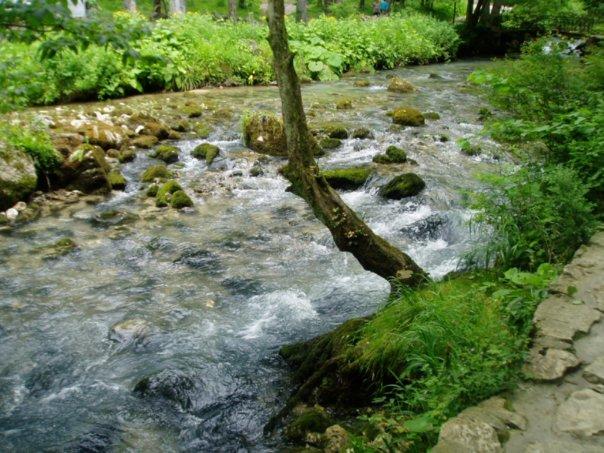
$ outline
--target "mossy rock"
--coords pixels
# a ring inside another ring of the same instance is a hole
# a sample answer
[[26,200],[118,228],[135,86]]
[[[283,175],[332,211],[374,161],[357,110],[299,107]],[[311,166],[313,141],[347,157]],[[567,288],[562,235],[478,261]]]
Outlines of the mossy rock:
[[359,166],[355,167],[345,168],[339,169],[325,170],[321,172],[322,176],[326,179],[330,186],[336,189],[350,190],[354,190],[362,186],[368,179],[371,176],[372,170],[369,166]]
[[149,186],[146,191],[146,196],[149,197],[156,197],[157,194],[159,190],[159,185],[157,184],[153,184]]
[[136,152],[132,149],[127,149],[121,151],[118,156],[118,161],[121,163],[125,163],[132,162],[136,157]]
[[342,98],[344,99],[339,99],[336,103],[336,109],[341,110],[345,110],[352,109],[353,105],[352,100],[347,98]]
[[113,190],[125,190],[127,182],[125,178],[122,173],[116,170],[111,170],[107,175],[107,179]]
[[259,153],[275,156],[287,156],[287,146],[284,127],[281,121],[275,115],[269,114],[258,113],[246,116],[243,121],[243,136],[245,145],[249,148]]
[[178,190],[171,195],[170,202],[170,206],[176,209],[179,209],[187,207],[193,207],[193,202],[189,196],[182,190]]
[[356,80],[353,82],[353,86],[358,87],[369,87],[371,84],[369,80],[367,79],[358,79],[360,80]]
[[38,179],[34,162],[31,156],[20,150],[0,141],[0,210],[8,209],[17,202],[26,198],[36,189]]
[[190,125],[188,121],[186,120],[178,120],[173,124],[171,125],[171,129],[178,132],[186,132],[190,130]]
[[402,107],[394,110],[391,114],[393,123],[398,125],[407,126],[421,126],[425,124],[425,119],[420,111],[412,107]]
[[250,171],[250,176],[255,177],[261,176],[264,175],[264,170],[260,162],[255,162],[251,168]]
[[151,153],[151,157],[161,160],[168,164],[176,162],[179,160],[179,150],[177,147],[170,145],[160,145]]
[[156,136],[152,135],[140,135],[131,141],[132,145],[138,148],[148,149],[156,145],[159,140]]
[[404,173],[406,174],[399,175],[390,180],[387,184],[381,187],[379,191],[379,195],[385,198],[392,199],[399,199],[416,195],[420,193],[425,187],[425,182],[417,175],[413,173]]
[[393,145],[390,145],[386,150],[385,154],[379,154],[373,157],[373,161],[377,163],[383,164],[402,163],[407,162],[407,155],[404,150]]
[[108,174],[111,169],[105,158],[105,152],[98,146],[87,144],[83,144],[78,147],[69,157],[64,163],[61,169],[61,177],[64,179],[66,187],[72,190],[79,190],[86,193],[97,192],[108,192],[111,188],[108,178]]
[[168,139],[173,140],[180,140],[182,137],[181,133],[174,130],[170,130],[169,133]]
[[336,123],[330,123],[323,126],[322,131],[330,138],[347,139],[349,135],[347,128],[343,125]]
[[207,165],[209,166],[213,161],[220,153],[220,149],[219,147],[209,143],[203,143],[196,146],[191,153],[194,158],[201,159],[205,159]]
[[335,138],[325,137],[319,141],[319,146],[323,149],[334,149],[339,147],[342,145],[342,141],[339,139]]
[[322,434],[335,422],[323,407],[317,405],[309,408],[300,409],[293,419],[285,428],[284,433],[286,438],[291,442],[302,443],[306,442],[309,433],[313,433]]
[[181,108],[181,112],[189,118],[197,118],[202,116],[203,111],[201,107],[193,105],[186,105]]
[[406,80],[399,77],[392,77],[389,82],[387,87],[388,91],[396,92],[401,93],[409,93],[415,91],[416,87],[412,84]]
[[193,130],[199,138],[203,138],[204,139],[209,137],[212,131],[212,129],[208,124],[204,123],[198,123],[194,125]]
[[423,113],[424,118],[428,120],[439,120],[441,117],[439,113],[432,111],[427,112]]
[[159,187],[156,197],[156,207],[165,207],[169,205],[173,194],[178,191],[182,191],[183,189],[176,180],[169,180]]
[[369,129],[365,127],[361,127],[353,130],[352,134],[352,138],[359,139],[369,139],[374,138],[374,136],[370,129]]
[[141,175],[141,182],[153,182],[157,180],[164,180],[172,177],[173,175],[171,171],[167,168],[165,164],[160,164],[156,165],[153,165],[147,168]]
[[78,248],[77,244],[73,240],[69,238],[62,238],[50,246],[42,248],[43,252],[42,259],[47,260],[57,259],[70,253]]

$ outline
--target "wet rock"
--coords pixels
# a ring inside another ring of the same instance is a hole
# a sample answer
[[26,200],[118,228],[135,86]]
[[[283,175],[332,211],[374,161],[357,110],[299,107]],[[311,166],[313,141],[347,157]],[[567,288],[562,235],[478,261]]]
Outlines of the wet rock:
[[450,224],[446,216],[439,214],[434,214],[417,221],[400,229],[407,237],[417,240],[435,240],[443,236],[443,230]]
[[151,184],[147,189],[145,193],[147,197],[156,197],[157,194],[159,190],[159,185],[157,184]]
[[43,252],[42,259],[47,260],[57,259],[58,258],[66,255],[74,251],[78,248],[77,244],[70,238],[62,238],[50,246],[43,248]]
[[189,377],[180,372],[171,370],[164,370],[157,374],[144,378],[137,383],[134,389],[134,393],[142,397],[153,398],[157,398],[170,401],[178,405],[184,410],[190,408],[192,404],[191,395],[195,388],[195,382]]
[[110,167],[105,158],[105,155],[101,147],[84,144],[71,154],[60,169],[60,179],[64,181],[68,189],[73,190],[79,190],[86,193],[95,192],[108,192],[111,188],[108,178]]
[[[166,207],[172,203],[172,199],[176,192],[184,192],[182,188],[177,181],[173,180],[169,180],[160,186],[156,196],[156,207]],[[189,197],[188,201],[192,203]],[[179,197],[183,198],[181,194]]]
[[524,367],[525,373],[535,380],[546,381],[551,381],[556,380],[564,376],[568,370],[575,368],[582,362],[572,353],[568,351],[550,348],[543,354],[533,349],[527,363]]
[[19,215],[19,211],[17,209],[13,208],[9,208],[4,214],[8,222],[13,222],[17,219]]
[[141,182],[152,182],[165,180],[171,178],[173,175],[171,171],[163,164],[159,164],[157,165],[153,165],[147,168],[141,175]]
[[[308,442],[309,438],[309,434],[321,434],[325,432],[327,428],[333,425],[333,420],[324,408],[318,405],[311,407],[301,405],[293,409],[294,418],[285,428],[284,433],[287,439],[293,442],[301,443]],[[317,440],[311,443],[318,444],[323,440],[318,436],[310,436]]]
[[167,139],[170,134],[170,128],[168,127],[162,122],[150,115],[138,113],[131,116],[130,122],[134,127],[136,132],[146,136],[153,136],[160,140]]
[[73,451],[91,453],[98,453],[112,451],[118,447],[121,441],[122,431],[119,427],[109,424],[102,424],[96,426],[85,434],[72,447],[65,451]]
[[394,199],[399,199],[416,195],[420,193],[425,187],[425,182],[417,175],[413,173],[404,173],[406,174],[399,175],[390,180],[387,184],[381,187],[379,191],[379,195],[385,198]]
[[568,399],[559,406],[556,416],[556,428],[561,431],[571,433],[582,438],[587,438],[600,433],[604,432],[604,395],[596,392],[590,389],[584,389],[572,393]]
[[105,150],[113,148],[118,149],[126,142],[128,131],[121,127],[99,122],[82,124],[77,130],[78,133],[84,137],[84,141],[89,144],[98,146]]
[[203,112],[202,108],[198,106],[194,105],[186,105],[182,107],[181,112],[186,116],[189,118],[197,118],[202,116]]
[[319,141],[319,146],[323,149],[334,149],[339,147],[342,145],[342,141],[339,139],[335,138],[325,137]]
[[320,131],[326,134],[329,138],[336,139],[347,139],[349,135],[347,128],[343,125],[338,123],[325,123],[320,130]]
[[431,79],[438,80],[442,80],[443,78],[442,76],[436,73],[430,73],[428,77]]
[[390,145],[386,150],[385,154],[379,154],[373,157],[373,162],[382,164],[405,163],[407,160],[407,155],[404,150],[393,145]]
[[374,136],[370,129],[369,129],[365,127],[361,127],[353,130],[352,135],[351,133],[352,138],[359,139],[370,139],[374,138]]
[[430,451],[433,453],[460,453],[465,452],[488,453],[498,453],[503,451],[496,432],[494,428],[487,423],[471,419],[465,419],[460,417],[456,417],[444,423],[441,429],[438,444]]
[[264,170],[262,166],[259,162],[255,162],[251,168],[250,171],[250,176],[255,177],[261,176],[264,175]]
[[182,190],[178,190],[172,194],[170,201],[170,206],[176,209],[180,209],[188,207],[193,207],[193,202],[189,196]]
[[158,143],[159,139],[152,135],[142,135],[137,137],[132,140],[132,145],[138,148],[147,149],[151,148]]
[[400,93],[408,93],[412,92],[416,90],[415,86],[406,80],[399,77],[392,77],[389,82],[387,87],[388,91]]
[[212,128],[208,125],[205,123],[198,123],[193,126],[193,129],[197,136],[204,139],[208,137],[211,133],[212,132]]
[[220,148],[210,143],[201,143],[195,147],[191,153],[194,158],[201,159],[205,159],[207,166],[211,165],[214,160],[220,153]]
[[367,79],[358,79],[360,80],[356,80],[353,82],[353,86],[358,87],[369,87],[371,84],[369,80]]
[[246,146],[254,151],[264,154],[275,156],[287,156],[287,146],[284,128],[280,120],[275,116],[271,114],[255,114],[244,118],[243,127],[244,142]]
[[152,152],[150,156],[163,161],[167,164],[177,162],[179,159],[179,150],[177,147],[170,145],[160,145]]
[[52,143],[55,148],[62,156],[67,157],[79,146],[83,143],[83,138],[80,134],[73,132],[67,132],[63,133],[53,134],[52,139]]
[[424,117],[420,111],[414,108],[410,107],[402,107],[394,110],[391,114],[393,123],[397,125],[408,126],[421,126],[425,124],[425,120]]
[[134,344],[140,344],[144,342],[150,333],[150,326],[148,322],[141,319],[133,318],[114,324],[110,329],[108,336],[109,340],[119,343],[124,346]]
[[131,224],[135,222],[139,219],[138,215],[128,211],[112,209],[96,213],[91,219],[91,223],[95,226],[104,228],[114,226]]
[[112,170],[107,174],[107,178],[110,185],[113,190],[125,190],[127,182],[125,178],[122,173],[116,170]]
[[261,281],[249,278],[239,277],[229,277],[221,282],[221,285],[232,293],[235,294],[247,296],[252,296],[264,293],[264,289]]
[[190,130],[190,123],[186,120],[179,120],[172,124],[171,123],[171,127],[174,131],[181,132],[186,132]]
[[211,251],[200,249],[191,248],[184,251],[180,257],[173,262],[186,265],[192,268],[205,271],[211,273],[217,273],[222,271],[223,267],[218,256]]
[[593,323],[599,320],[601,315],[597,310],[581,302],[564,295],[553,295],[549,297],[538,306],[533,319],[540,335],[547,336],[564,341],[570,341],[579,333],[588,333]]
[[357,166],[359,167],[354,167],[339,169],[325,170],[321,172],[322,175],[333,188],[347,190],[354,190],[362,186],[368,180],[373,170],[367,166]]
[[339,99],[336,103],[336,109],[341,110],[345,110],[352,109],[353,105],[352,100],[347,98],[342,98],[344,99]]
[[0,141],[0,211],[9,208],[18,201],[26,198],[36,189],[37,183],[37,175],[33,159],[26,153]]
[[598,357],[589,365],[585,369],[583,375],[585,379],[589,382],[593,384],[604,384],[604,355]]

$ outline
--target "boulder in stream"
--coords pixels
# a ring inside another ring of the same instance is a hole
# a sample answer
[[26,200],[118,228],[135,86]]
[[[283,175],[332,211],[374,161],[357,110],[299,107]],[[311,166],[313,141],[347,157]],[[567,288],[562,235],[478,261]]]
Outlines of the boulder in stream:
[[205,142],[196,146],[191,153],[192,156],[196,158],[201,160],[205,160],[207,165],[211,165],[215,158],[219,155],[220,151],[219,147],[210,143]]
[[37,175],[33,159],[28,154],[0,141],[0,211],[9,208],[18,201],[24,199],[28,196],[36,189],[37,181]]
[[160,164],[149,166],[141,175],[141,182],[151,182],[162,181],[171,178],[173,175],[171,171],[167,168],[165,164]]
[[400,107],[391,112],[392,120],[394,124],[405,126],[421,126],[425,124],[425,119],[420,111],[412,107]]
[[420,193],[425,187],[425,182],[419,176],[414,173],[404,173],[393,178],[385,185],[380,188],[379,195],[385,198],[394,199],[399,199],[416,195]]
[[390,80],[387,87],[388,91],[400,93],[408,93],[412,92],[416,90],[415,86],[408,81],[399,77],[394,76]]
[[355,167],[351,167],[347,168],[326,170],[322,171],[322,175],[333,188],[347,190],[354,190],[362,186],[368,179],[371,176],[372,170],[369,166],[359,166]]
[[111,327],[108,336],[109,340],[116,342],[124,346],[132,344],[139,344],[144,342],[148,336],[150,331],[150,326],[148,322],[142,319],[134,318],[122,321],[115,324]]
[[73,190],[79,190],[86,193],[97,192],[107,192],[111,189],[111,185],[108,179],[108,174],[111,169],[105,158],[105,153],[100,147],[88,144],[83,144],[74,151],[64,163],[59,172],[61,174],[60,178],[66,183],[68,189]]
[[249,148],[259,153],[275,156],[287,156],[287,146],[284,128],[282,122],[274,115],[267,113],[262,114],[258,113],[252,115],[246,116],[243,121],[243,136],[245,145]]
[[170,145],[164,145],[166,144],[158,146],[151,154],[151,157],[164,161],[167,164],[177,162],[179,159],[179,150],[176,146]]
[[191,395],[195,388],[195,384],[192,378],[178,371],[172,370],[163,370],[157,374],[146,377],[139,381],[134,388],[134,393],[142,397],[157,398],[170,401],[177,404],[184,410],[190,408],[192,404]]
[[393,145],[390,145],[386,150],[385,154],[379,154],[373,157],[373,162],[384,164],[403,163],[407,162],[407,155],[404,150]]

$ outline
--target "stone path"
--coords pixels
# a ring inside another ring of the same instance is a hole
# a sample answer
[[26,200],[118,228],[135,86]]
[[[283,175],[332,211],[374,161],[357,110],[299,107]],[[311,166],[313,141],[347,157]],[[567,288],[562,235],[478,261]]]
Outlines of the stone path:
[[532,377],[531,381],[523,382],[510,396],[492,398],[464,411],[443,425],[437,445],[432,453],[484,453],[499,452],[522,453],[604,453],[604,322],[599,322],[604,312],[604,232],[598,232],[587,246],[580,247],[574,258],[551,288],[553,294],[539,305],[534,317],[537,335],[524,371]]

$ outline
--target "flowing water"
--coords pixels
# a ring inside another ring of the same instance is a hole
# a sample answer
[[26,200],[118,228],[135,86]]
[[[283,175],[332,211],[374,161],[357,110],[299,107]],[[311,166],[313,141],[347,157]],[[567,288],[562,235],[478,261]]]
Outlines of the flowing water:
[[[250,177],[250,153],[242,150],[239,124],[244,110],[276,110],[278,103],[275,87],[208,90],[203,95],[213,103],[234,108],[236,113],[208,138],[224,151],[210,169],[188,154],[202,140],[180,141],[181,163],[178,179],[195,200],[194,212],[155,209],[140,194],[139,173],[154,160],[142,155],[123,168],[129,186],[102,203],[63,210],[0,236],[0,451],[84,450],[139,451],[256,451],[279,450],[280,437],[264,438],[261,428],[282,405],[291,389],[286,367],[278,357],[278,347],[325,332],[347,319],[375,312],[387,299],[389,287],[385,280],[363,270],[351,255],[337,251],[327,230],[314,217],[303,201],[285,190],[289,184],[276,173],[283,161],[273,157],[264,162],[264,176]],[[477,111],[483,104],[463,83],[470,71],[486,62],[461,62],[395,70],[418,87],[420,91],[405,95],[386,92],[388,72],[369,76],[371,87],[353,88],[352,79],[304,86],[305,104],[317,113],[311,120],[344,119],[351,125],[371,127],[376,137],[370,140],[347,139],[343,146],[319,160],[327,168],[368,162],[389,144],[401,145],[419,165],[403,168],[419,173],[428,185],[421,195],[399,201],[384,201],[375,194],[388,175],[384,169],[359,190],[344,193],[344,198],[379,233],[405,251],[437,278],[455,269],[460,256],[473,244],[467,225],[469,214],[461,205],[461,190],[476,186],[472,173],[498,164],[492,158],[463,156],[455,140],[481,132]],[[141,398],[132,391],[138,380],[168,369],[189,377],[186,409],[165,399]],[[425,127],[391,130],[386,111],[401,103],[440,113],[442,119],[428,122]],[[108,337],[112,326],[127,319],[145,323],[145,334],[129,342],[115,342]],[[41,260],[40,248],[68,236],[80,246],[75,252],[54,260]],[[343,95],[352,98],[353,110],[321,109]],[[101,213],[118,209],[122,214],[106,219]],[[483,147],[496,146],[482,138]]]

